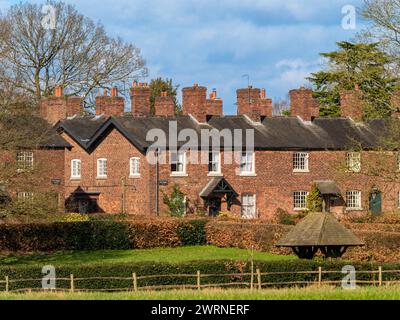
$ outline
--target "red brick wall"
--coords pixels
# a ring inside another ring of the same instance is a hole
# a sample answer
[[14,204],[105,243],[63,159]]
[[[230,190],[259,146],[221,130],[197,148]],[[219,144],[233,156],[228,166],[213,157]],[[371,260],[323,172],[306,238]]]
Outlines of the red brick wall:
[[[258,151],[255,160],[256,175],[247,177],[237,176],[238,164],[222,165],[222,174],[240,196],[232,208],[232,213],[240,215],[241,210],[240,203],[242,193],[252,193],[256,195],[258,213],[261,218],[273,218],[278,207],[294,214],[293,191],[309,191],[313,182],[317,180],[335,180],[341,191],[344,198],[347,191],[353,190],[362,191],[362,197],[364,212],[368,210],[369,193],[375,185],[383,192],[383,211],[389,211],[397,208],[397,194],[400,190],[400,184],[386,183],[375,177],[369,177],[361,173],[347,173],[342,169],[347,153],[326,151],[310,152],[309,165],[310,172],[304,173],[293,173],[293,151]],[[79,187],[88,192],[101,192],[99,206],[107,213],[121,213],[121,201],[123,190],[121,180],[122,176],[126,178],[126,213],[140,215],[155,214],[155,167],[148,164],[146,158],[117,131],[113,129],[93,152],[87,153],[65,134],[62,136],[75,147],[70,151],[66,151],[65,164],[66,197]],[[190,207],[194,208],[196,204],[205,205],[198,195],[212,178],[208,174],[208,164],[187,164],[186,176],[172,177],[169,164],[161,164],[160,169],[160,179],[168,181],[168,186],[160,186],[160,203],[161,213],[166,213],[167,209],[162,200],[163,193],[170,194],[174,185],[178,184],[187,195]],[[130,157],[141,157],[141,176],[138,180],[129,178],[129,161]],[[82,177],[78,182],[70,179],[70,164],[72,159],[82,159]],[[96,179],[98,158],[108,158],[108,178],[104,180]],[[343,203],[332,209],[336,214],[346,214]],[[395,156],[388,155],[388,160],[395,169]],[[371,154],[366,152],[362,156],[363,163],[367,162]]]
[[[150,182],[150,167],[145,160],[143,155],[133,146],[116,130],[112,130],[92,153],[88,153],[78,145],[75,141],[65,134],[63,136],[73,147],[71,151],[66,151],[65,164],[66,198],[77,189],[80,188],[87,192],[100,192],[99,206],[104,212],[116,214],[122,212],[122,196],[124,188],[121,178],[125,178],[125,204],[126,212],[130,214],[144,215],[151,214],[154,210],[150,205],[150,199],[152,192]],[[129,162],[131,157],[141,157],[141,178],[131,178]],[[106,157],[108,168],[108,179],[97,179],[97,159]],[[81,159],[81,180],[71,180],[71,159]]]

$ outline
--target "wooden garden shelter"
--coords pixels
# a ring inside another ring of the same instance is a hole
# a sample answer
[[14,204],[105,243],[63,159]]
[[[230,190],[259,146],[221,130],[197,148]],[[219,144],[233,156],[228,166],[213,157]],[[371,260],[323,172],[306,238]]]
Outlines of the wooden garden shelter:
[[365,244],[360,240],[349,230],[339,223],[337,219],[332,214],[326,213],[311,213],[299,223],[282,239],[275,245],[278,247],[287,247],[292,248],[296,255],[302,259],[312,259],[317,253],[320,250],[325,257],[330,258],[339,258],[346,252],[349,247],[364,246]]

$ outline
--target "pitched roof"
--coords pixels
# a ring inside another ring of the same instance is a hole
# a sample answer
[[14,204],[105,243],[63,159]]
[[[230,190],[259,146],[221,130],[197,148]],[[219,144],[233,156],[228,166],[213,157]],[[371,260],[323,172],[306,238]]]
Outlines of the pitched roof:
[[[305,121],[297,117],[276,117],[264,119],[262,123],[253,122],[247,116],[212,116],[206,124],[200,124],[190,116],[164,117],[134,117],[130,115],[118,117],[92,116],[63,120],[58,123],[57,128],[66,132],[85,149],[93,147],[102,136],[112,127],[118,129],[130,142],[143,151],[152,145],[154,141],[147,141],[147,135],[151,129],[159,129],[166,134],[167,142],[169,148],[168,134],[173,128],[170,124],[176,122],[177,133],[184,133],[183,129],[193,129],[197,134],[197,138],[201,139],[201,129],[209,129],[226,130],[234,137],[234,129],[242,129],[242,141],[246,142],[246,129],[254,130],[254,143],[255,149],[262,150],[344,150],[359,145],[367,149],[376,146],[379,138],[387,125],[386,120],[377,120],[366,123],[357,123],[347,118],[318,118],[311,122]],[[178,147],[187,143],[188,137],[186,141],[178,142]],[[221,146],[224,140],[221,136]],[[199,146],[201,141],[196,141]]]
[[205,187],[200,193],[200,197],[205,198],[209,197],[210,196],[216,191],[217,187],[221,186],[221,190],[217,190],[219,194],[231,194],[236,197],[238,196],[237,192],[233,189],[231,185],[226,181],[224,177],[220,176],[222,177],[215,177],[211,180],[209,182]]
[[13,141],[10,141],[11,143],[10,147],[31,148],[35,147],[44,148],[68,148],[72,147],[66,140],[61,137],[53,127],[49,124],[43,118],[31,115],[22,115],[18,116],[10,115],[2,115],[0,118],[0,129],[13,135]]
[[332,246],[362,246],[365,244],[356,237],[353,233],[338,222],[332,214],[322,213],[311,213],[299,223],[284,237],[275,245],[278,247],[292,247],[313,246],[317,247]]
[[338,187],[334,181],[317,181],[315,182],[318,189],[320,191],[322,195],[340,195],[341,193],[340,189]]

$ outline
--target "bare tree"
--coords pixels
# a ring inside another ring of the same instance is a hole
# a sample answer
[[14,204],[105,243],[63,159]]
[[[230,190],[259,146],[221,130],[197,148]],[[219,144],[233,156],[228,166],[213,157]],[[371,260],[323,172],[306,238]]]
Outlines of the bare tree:
[[96,89],[117,86],[123,93],[125,88],[124,81],[131,81],[147,74],[144,60],[139,49],[132,44],[128,44],[119,38],[113,38],[107,35],[102,25],[91,20],[78,13],[74,7],[60,2],[47,1],[47,5],[54,9],[54,17],[54,26],[46,25],[45,20],[46,16],[42,12],[42,6],[36,4],[22,3],[11,7],[8,12],[0,17],[0,83],[6,83],[38,99],[51,93],[56,85],[63,85],[67,94],[83,96],[89,105],[92,101],[92,94]]
[[358,37],[360,41],[379,42],[384,52],[385,52],[393,58],[394,63],[390,66],[393,73],[398,73],[400,66],[400,0],[364,0],[364,4],[361,10],[361,15],[368,23],[367,27],[360,33]]

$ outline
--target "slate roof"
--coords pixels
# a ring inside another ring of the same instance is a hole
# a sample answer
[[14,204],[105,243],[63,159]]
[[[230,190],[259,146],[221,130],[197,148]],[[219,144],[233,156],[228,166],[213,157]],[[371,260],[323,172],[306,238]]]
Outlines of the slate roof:
[[[377,120],[366,123],[357,123],[348,118],[317,118],[311,122],[304,121],[297,117],[276,117],[264,119],[262,123],[253,122],[247,116],[214,116],[210,118],[207,124],[199,124],[192,116],[164,117],[154,117],[138,118],[130,115],[118,117],[92,116],[63,120],[58,123],[56,128],[66,132],[84,148],[88,149],[94,146],[98,139],[102,137],[111,127],[117,128],[126,138],[140,150],[144,151],[154,143],[145,139],[150,129],[160,129],[167,134],[167,146],[171,122],[176,121],[178,134],[184,129],[193,129],[200,139],[202,129],[215,129],[220,130],[228,129],[233,136],[234,129],[242,129],[242,140],[246,142],[246,129],[254,129],[254,145],[256,150],[344,150],[359,145],[366,149],[376,146],[379,138],[385,130],[387,122],[383,120]],[[177,147],[182,146],[186,142],[179,142]]]
[[362,241],[357,238],[353,233],[338,222],[332,214],[322,213],[311,213],[299,223],[282,239],[275,245],[278,247],[295,247],[314,246],[318,247],[331,246],[361,246],[365,245]]
[[322,195],[340,195],[341,193],[340,189],[338,187],[334,181],[317,181],[315,182],[318,189],[320,191]]
[[66,140],[62,138],[52,126],[47,123],[43,118],[35,116],[3,116],[0,119],[0,130],[4,130],[7,132],[14,134],[14,138],[12,147],[31,148],[33,143],[36,146],[43,148],[70,148],[72,147]]

